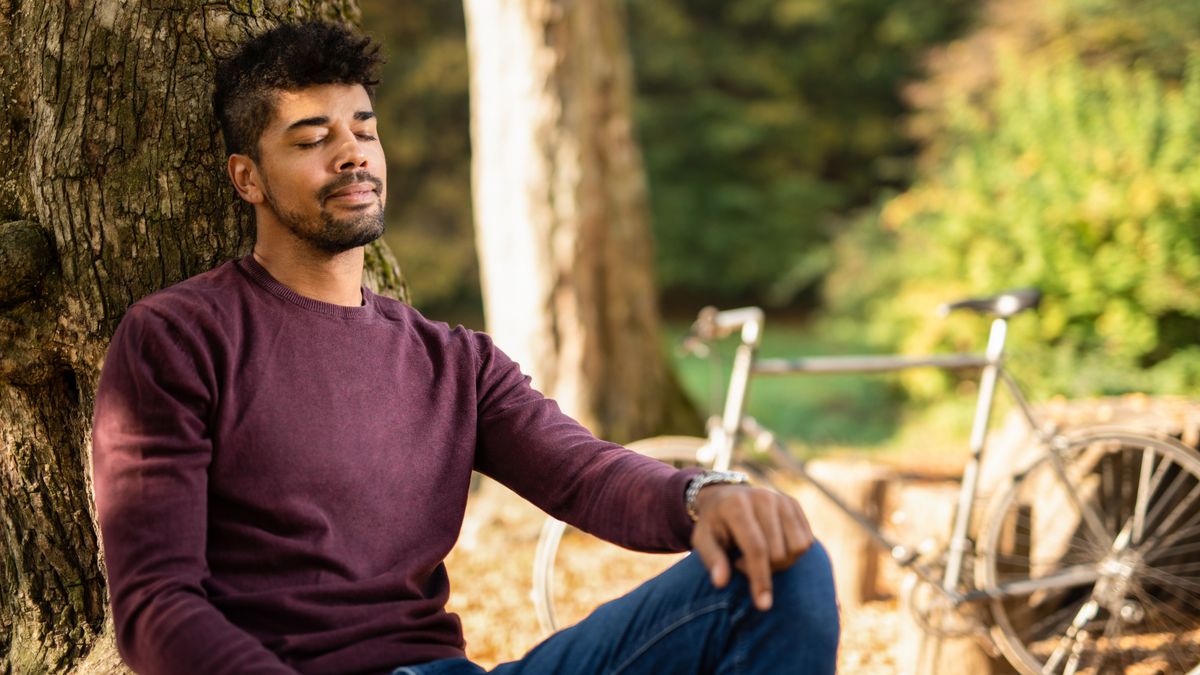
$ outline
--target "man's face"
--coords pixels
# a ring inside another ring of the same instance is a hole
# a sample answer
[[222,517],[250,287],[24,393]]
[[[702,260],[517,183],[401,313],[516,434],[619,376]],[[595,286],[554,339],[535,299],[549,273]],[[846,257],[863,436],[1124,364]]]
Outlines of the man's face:
[[279,92],[276,97],[272,119],[259,141],[257,166],[262,183],[263,199],[259,218],[272,218],[302,240],[325,252],[339,253],[371,242],[383,234],[386,193],[386,169],[383,150],[377,136],[375,115],[369,98],[362,85],[315,85],[301,90]]

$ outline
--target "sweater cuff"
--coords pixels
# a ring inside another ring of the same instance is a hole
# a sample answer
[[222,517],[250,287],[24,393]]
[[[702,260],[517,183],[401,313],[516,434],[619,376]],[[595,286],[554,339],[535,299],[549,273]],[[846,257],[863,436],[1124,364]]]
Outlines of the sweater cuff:
[[679,543],[679,551],[685,551],[691,549],[691,536],[695,525],[686,509],[686,487],[693,477],[703,472],[704,468],[696,467],[678,470],[669,480],[667,492],[671,500],[668,504],[666,510],[670,529]]

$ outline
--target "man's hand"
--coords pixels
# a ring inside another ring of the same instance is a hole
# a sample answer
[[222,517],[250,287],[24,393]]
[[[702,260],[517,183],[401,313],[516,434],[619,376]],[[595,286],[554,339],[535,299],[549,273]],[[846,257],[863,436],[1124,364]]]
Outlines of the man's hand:
[[758,610],[767,611],[772,605],[772,572],[789,567],[812,546],[814,539],[806,518],[798,502],[792,498],[767,489],[738,485],[715,484],[701,488],[695,501],[698,518],[692,537],[692,545],[704,563],[715,586],[722,589],[731,579],[730,551],[736,548],[742,553],[735,566],[747,575],[753,600]]

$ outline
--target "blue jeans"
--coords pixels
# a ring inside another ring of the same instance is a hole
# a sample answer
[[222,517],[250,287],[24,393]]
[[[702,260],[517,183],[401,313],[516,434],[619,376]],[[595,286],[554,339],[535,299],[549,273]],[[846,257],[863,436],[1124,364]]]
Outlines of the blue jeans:
[[[831,567],[826,551],[818,543],[790,568],[773,576],[773,607],[764,613],[753,607],[745,576],[738,571],[725,589],[715,589],[698,555],[691,555],[627,595],[600,606],[587,619],[546,639],[518,661],[503,663],[490,672],[500,675],[587,674],[608,675],[650,673],[657,675],[716,673],[721,674],[818,674],[835,672],[839,625]],[[392,675],[477,675],[486,671],[462,657],[397,668]]]

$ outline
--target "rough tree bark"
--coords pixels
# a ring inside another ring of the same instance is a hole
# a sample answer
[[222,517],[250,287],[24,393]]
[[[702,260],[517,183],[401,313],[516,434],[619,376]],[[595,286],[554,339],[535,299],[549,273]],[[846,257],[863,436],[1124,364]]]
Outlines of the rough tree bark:
[[645,178],[631,120],[632,73],[619,5],[611,0],[465,0],[471,80],[474,209],[488,330],[534,380],[534,384],[597,434],[621,441],[696,424],[694,414],[666,365],[661,351]]
[[[224,178],[224,157],[209,105],[214,58],[238,41],[280,21],[306,16],[357,22],[358,10],[353,0],[250,0],[225,4],[186,0],[157,3],[81,0],[58,3],[0,0],[0,230],[0,673],[103,672],[121,668],[113,646],[90,485],[90,418],[99,369],[108,341],[125,309],[137,298],[249,251],[253,225]],[[396,298],[405,293],[398,268],[387,249],[370,250],[368,283]]]

